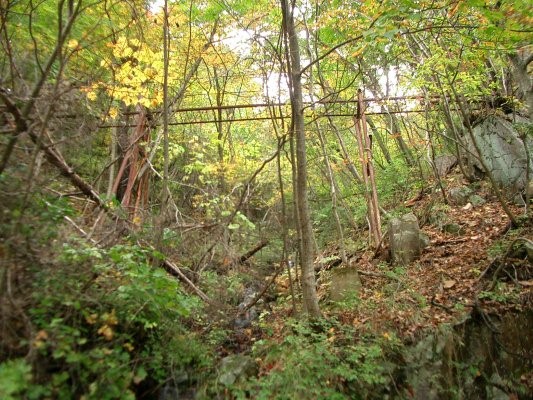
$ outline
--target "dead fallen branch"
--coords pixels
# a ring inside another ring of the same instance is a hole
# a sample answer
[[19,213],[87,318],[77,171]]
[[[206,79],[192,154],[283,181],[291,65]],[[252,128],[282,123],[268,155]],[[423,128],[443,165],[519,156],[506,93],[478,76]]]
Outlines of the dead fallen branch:
[[189,286],[202,300],[211,305],[215,305],[217,304],[213,301],[184,274],[179,267],[166,258],[163,262],[163,264],[169,272],[173,275],[177,276]]
[[460,238],[456,239],[440,240],[432,242],[431,241],[431,245],[436,246],[442,246],[446,245],[451,244],[461,243],[469,241],[469,238]]
[[246,306],[243,310],[239,311],[239,315],[240,314],[244,313],[249,310],[262,298],[278,276],[283,270],[283,266],[280,266],[275,272],[273,276],[271,278],[263,288],[250,303],[246,305]]
[[269,240],[264,239],[261,241],[255,246],[247,252],[240,257],[239,257],[238,261],[239,263],[243,263],[245,262],[255,254],[269,244]]
[[[506,252],[501,259],[496,258],[496,259],[492,261],[489,265],[478,278],[479,283],[489,272],[496,264],[499,264],[495,271],[492,274],[492,280],[491,284],[488,289],[489,291],[493,290],[496,285],[498,276],[501,271],[504,267],[507,260],[510,256],[513,250],[514,245],[519,242],[522,241],[529,244],[529,245],[533,246],[533,242],[529,239],[523,237],[519,237],[512,241],[508,247]],[[517,283],[513,277],[509,277],[513,280]]]

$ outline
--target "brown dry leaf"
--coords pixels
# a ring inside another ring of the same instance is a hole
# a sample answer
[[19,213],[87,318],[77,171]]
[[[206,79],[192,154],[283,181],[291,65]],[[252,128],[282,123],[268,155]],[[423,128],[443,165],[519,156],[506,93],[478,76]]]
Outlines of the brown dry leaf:
[[48,339],[48,335],[46,331],[44,330],[40,330],[36,335],[35,340],[44,340]]
[[44,330],[40,330],[36,335],[36,336],[33,342],[33,346],[38,349],[39,349],[45,346],[45,343],[48,338],[48,335],[46,331]]
[[443,288],[445,289],[449,289],[455,286],[456,282],[455,280],[445,280],[443,283]]

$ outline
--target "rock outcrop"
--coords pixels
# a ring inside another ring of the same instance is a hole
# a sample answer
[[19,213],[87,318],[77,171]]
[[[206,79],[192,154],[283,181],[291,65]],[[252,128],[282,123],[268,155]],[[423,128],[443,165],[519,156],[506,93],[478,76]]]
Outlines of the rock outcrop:
[[[524,144],[520,137],[524,130],[533,130],[533,124],[527,119],[520,117],[516,117],[516,124],[496,115],[490,115],[473,128],[473,135],[483,161],[497,184],[502,188],[507,189],[509,196],[526,188],[526,152]],[[468,133],[465,137],[469,153],[466,157],[466,166],[472,176],[480,172],[485,172],[481,163],[477,157],[477,150]],[[526,140],[529,153],[533,152],[533,141],[530,134]],[[533,175],[533,162],[531,159],[529,165],[531,175]]]

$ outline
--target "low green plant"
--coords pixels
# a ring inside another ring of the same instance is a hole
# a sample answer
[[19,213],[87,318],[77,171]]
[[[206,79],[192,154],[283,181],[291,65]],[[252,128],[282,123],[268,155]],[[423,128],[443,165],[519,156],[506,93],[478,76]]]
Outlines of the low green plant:
[[341,310],[350,310],[357,311],[361,305],[362,301],[360,297],[360,294],[356,292],[350,292],[352,293],[347,293],[345,294],[343,299],[339,301],[334,302],[335,304],[335,308],[337,308]]
[[14,400],[18,398],[20,394],[26,392],[30,386],[31,376],[31,365],[29,365],[25,359],[20,358],[18,359],[9,360],[0,364],[0,398],[7,400]]
[[265,340],[259,341],[254,347],[253,354],[257,359],[261,359],[261,371],[259,375],[233,387],[232,392],[236,398],[277,399],[351,399],[380,398],[379,388],[385,386],[390,380],[385,360],[385,355],[393,341],[391,336],[381,339],[354,340],[353,328],[341,325],[335,322],[321,321],[310,322],[289,322],[290,331],[280,342]]
[[153,385],[171,378],[173,373],[190,369],[206,370],[211,360],[207,350],[197,342],[194,334],[186,330],[183,323],[192,310],[199,306],[197,302],[183,292],[178,282],[163,270],[152,265],[161,255],[135,245],[123,244],[104,250],[76,241],[64,246],[53,268],[42,268],[35,272],[34,305],[30,310],[30,315],[37,332],[31,344],[36,354],[32,372],[32,386],[28,388],[19,385],[21,391],[27,395],[34,387],[40,387],[45,396],[60,399],[83,397],[87,399],[134,399],[137,388],[149,377]]
[[515,289],[515,287],[498,281],[493,290],[487,291],[481,291],[478,296],[479,299],[484,299],[493,301],[501,303],[509,303],[518,301],[519,295],[519,291]]

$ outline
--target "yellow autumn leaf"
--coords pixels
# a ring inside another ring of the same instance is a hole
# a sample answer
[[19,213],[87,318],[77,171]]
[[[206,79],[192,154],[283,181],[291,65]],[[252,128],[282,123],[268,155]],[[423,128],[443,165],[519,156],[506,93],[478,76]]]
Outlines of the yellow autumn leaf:
[[98,334],[103,335],[105,339],[109,341],[113,339],[114,335],[114,332],[112,328],[106,324],[104,325],[97,330]]
[[130,47],[126,47],[122,52],[122,56],[127,58],[128,57],[132,56],[134,52]]
[[77,40],[76,39],[72,39],[67,43],[67,47],[71,49],[73,49],[77,48],[79,44]]
[[151,78],[155,76],[157,72],[153,69],[149,67],[148,67],[143,70],[145,71],[143,71],[146,76],[146,77]]
[[126,343],[122,346],[129,352],[130,352],[134,350],[134,346],[130,343]]
[[97,97],[97,94],[93,91],[91,91],[87,93],[87,98],[92,101],[95,101]]
[[353,57],[357,57],[363,53],[367,46],[366,44],[358,50],[353,53],[352,56]]
[[107,325],[113,326],[118,324],[118,320],[115,313],[115,312],[114,308],[111,312],[112,313],[105,313],[102,315],[102,319],[104,320]]
[[87,323],[90,325],[92,325],[96,323],[98,316],[97,314],[93,313],[85,318]]
[[111,107],[108,114],[110,118],[115,119],[118,115],[118,109],[115,107]]

